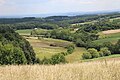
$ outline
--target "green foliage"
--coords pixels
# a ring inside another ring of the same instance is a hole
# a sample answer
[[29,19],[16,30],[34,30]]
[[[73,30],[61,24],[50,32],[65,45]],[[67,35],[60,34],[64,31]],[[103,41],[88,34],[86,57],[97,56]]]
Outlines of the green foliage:
[[105,48],[101,48],[99,52],[95,49],[93,48],[88,49],[86,53],[83,53],[82,58],[85,59],[89,59],[96,58],[100,57],[107,56],[111,55],[111,52],[107,49],[109,48],[103,47]]
[[88,49],[88,51],[92,56],[92,58],[98,58],[100,56],[97,50],[93,48],[89,48],[91,49]]
[[83,52],[82,58],[85,59],[91,59],[92,57],[92,55],[88,52],[84,53]]
[[11,44],[8,44],[4,45],[0,44],[0,64],[2,65],[15,64],[26,64],[27,62],[27,60],[23,52],[20,48],[15,47]]
[[66,61],[64,55],[61,53],[59,53],[54,55],[49,59],[48,60],[45,56],[44,59],[39,63],[42,64],[47,65],[52,64],[53,65],[62,63],[66,63]]
[[51,64],[51,59],[47,59],[45,56],[44,58],[41,62],[41,64],[47,65],[45,64]]
[[101,48],[100,51],[100,55],[103,56],[107,56],[111,55],[111,52],[107,49],[109,48],[104,47],[106,48]]
[[66,61],[64,55],[63,55],[59,53],[60,54],[53,55],[51,58],[51,64],[56,65],[54,64],[66,63]]
[[69,54],[68,52],[61,52],[61,54],[63,54],[65,56]]
[[[15,30],[13,30],[9,27],[0,27],[0,41],[2,45],[12,44],[14,47],[20,48],[20,49],[23,53],[24,54],[28,64],[32,64],[36,63],[36,57],[32,47],[31,46],[28,41],[27,41],[22,37],[18,34],[13,31]],[[18,50],[17,48],[16,50]]]
[[67,52],[68,54],[72,54],[75,48],[75,46],[73,45],[68,45],[67,48]]
[[107,47],[111,52],[112,53],[114,53],[114,45],[110,42],[104,42],[103,45],[103,47]]
[[75,42],[76,46],[81,47],[83,47],[87,44],[79,38],[78,39],[77,38]]
[[114,50],[114,52],[120,54],[120,38],[115,45]]

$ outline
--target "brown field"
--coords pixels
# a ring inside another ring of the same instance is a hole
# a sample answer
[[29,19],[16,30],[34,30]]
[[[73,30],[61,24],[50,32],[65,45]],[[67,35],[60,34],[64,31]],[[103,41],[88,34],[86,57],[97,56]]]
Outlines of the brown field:
[[111,60],[107,60],[106,62],[106,60],[94,62],[86,62],[80,63],[66,64],[62,65],[64,64],[58,65],[48,65],[50,66],[44,65],[30,65],[14,66],[0,66],[0,80],[120,80],[120,61],[119,59],[115,60],[117,59],[113,59]]
[[109,30],[101,32],[104,34],[110,34],[119,33],[120,31],[120,29],[115,29],[117,30]]

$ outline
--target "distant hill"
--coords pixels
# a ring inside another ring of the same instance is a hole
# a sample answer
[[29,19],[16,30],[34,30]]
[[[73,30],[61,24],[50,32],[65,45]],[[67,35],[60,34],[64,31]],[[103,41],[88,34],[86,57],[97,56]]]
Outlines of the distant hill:
[[120,11],[116,10],[118,11],[100,11],[86,12],[71,12],[59,13],[55,13],[41,14],[30,14],[16,15],[2,16],[0,16],[0,18],[17,18],[30,17],[43,17],[41,18],[52,16],[73,16],[82,15],[95,14],[105,14],[116,13],[120,13]]

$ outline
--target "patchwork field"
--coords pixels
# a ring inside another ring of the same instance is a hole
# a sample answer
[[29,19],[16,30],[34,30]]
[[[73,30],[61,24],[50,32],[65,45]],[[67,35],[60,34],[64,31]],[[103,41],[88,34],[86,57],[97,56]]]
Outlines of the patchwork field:
[[94,42],[98,44],[104,43],[105,42],[109,42],[116,43],[120,38],[120,29],[116,29],[118,30],[112,30],[104,31],[98,34],[100,34],[100,39],[95,41]]
[[[47,38],[43,38],[39,39],[36,37],[25,37],[30,43],[32,46],[35,52],[37,57],[41,59],[45,58],[43,57],[50,58],[51,58],[51,56],[58,53],[65,52],[68,50],[64,48],[66,46],[70,44],[74,44],[73,43],[68,41],[56,39]],[[67,57],[65,57],[68,62],[71,62],[80,61],[82,53],[86,51],[86,49],[84,48],[76,47],[75,51],[71,54],[66,56]],[[29,34],[30,36],[30,32],[33,30],[19,30],[17,31],[20,35],[24,35]],[[43,31],[45,29],[39,29],[39,31]],[[50,46],[51,44],[56,45],[54,46]]]
[[[70,44],[74,44],[71,42],[70,42],[62,40],[57,39],[45,38],[38,39],[37,37],[25,37],[30,43],[32,46],[35,52],[37,57],[41,59],[45,58],[43,57],[50,58],[51,58],[51,56],[58,53],[65,52],[68,50],[64,48],[66,46]],[[112,30],[112,33],[111,30],[107,31],[104,31],[100,33],[103,38],[102,38],[93,42],[97,43],[95,44],[99,44],[110,41],[114,43],[116,43],[119,38],[120,40],[120,34],[119,30]],[[85,51],[86,53],[86,49],[81,47],[76,47],[76,48],[72,54],[65,56],[66,60],[71,63],[76,62],[77,62],[81,61],[82,57],[81,56]],[[17,31],[21,36],[21,34],[26,35],[24,34],[29,34],[30,36],[30,32],[33,30],[19,30]],[[98,60],[102,59],[109,58],[119,57],[120,55],[112,55],[108,57],[98,58],[92,60]],[[56,45],[54,46],[50,46],[51,44]],[[91,61],[92,59],[91,60],[85,60],[87,61]],[[43,31],[43,30],[44,29],[40,30]]]
[[[67,50],[63,47],[65,46],[72,43],[69,42],[60,40],[50,39],[45,38],[41,40],[39,40],[36,38],[37,39],[33,38],[28,38],[30,39],[27,39],[31,44],[32,45],[35,52],[38,58],[39,57],[41,59],[45,58],[43,57],[49,58],[53,55],[61,52],[65,52]],[[50,46],[50,44],[56,44],[55,48],[54,46]]]
[[[45,58],[43,57],[49,58],[53,55],[61,52],[65,52],[68,50],[64,48],[66,46],[70,44],[74,44],[71,42],[70,42],[62,40],[55,39],[45,38],[41,40],[39,40],[36,38],[30,37],[32,38],[27,39],[31,44],[32,45],[35,52],[38,58],[39,57],[41,59]],[[84,48],[80,48],[76,47],[75,51],[71,54],[66,56],[66,60],[69,62],[72,62],[79,61],[81,58],[82,53],[86,51],[86,49]],[[55,46],[50,46],[50,44],[54,44],[57,46],[53,47]]]
[[106,60],[91,62],[77,63],[56,65],[27,65],[11,66],[0,66],[0,80],[119,80],[120,78],[119,73],[120,75],[120,62],[119,57],[118,59]]

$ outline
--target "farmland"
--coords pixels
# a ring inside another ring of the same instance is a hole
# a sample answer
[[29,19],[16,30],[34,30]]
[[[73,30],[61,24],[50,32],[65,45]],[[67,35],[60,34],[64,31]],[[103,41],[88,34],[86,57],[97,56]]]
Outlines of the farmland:
[[0,80],[120,80],[120,4],[119,6],[120,0],[115,0],[117,1],[111,0],[73,0],[33,0],[1,0],[0,3],[0,61]]
[[[66,41],[51,39],[47,39],[47,38],[40,40],[33,38],[30,39],[27,39],[31,44],[32,45],[34,50],[35,50],[37,57],[39,57],[41,59],[45,58],[43,57],[49,58],[53,55],[58,53],[66,51],[67,50],[63,47],[69,44],[72,44]],[[54,47],[50,46],[50,44],[55,44],[59,46]]]
[[98,44],[106,42],[110,42],[115,43],[120,39],[120,30],[118,29],[116,30],[110,30],[101,32],[100,35],[101,39],[94,41],[94,42]]
[[[33,37],[33,38],[26,39],[32,44],[30,45],[32,45],[37,57],[41,59],[45,58],[43,57],[49,58],[53,55],[61,52],[65,52],[68,50],[64,48],[66,46],[70,44],[74,44],[72,43],[67,41],[54,39],[46,38],[45,38],[41,40],[39,40]],[[83,52],[87,51],[85,50],[87,49],[83,48],[76,47],[74,52],[71,54],[67,56],[66,55],[66,60],[69,62],[73,62],[78,61],[82,58],[80,58]],[[50,44],[56,44],[56,47],[50,46]]]
[[[70,44],[74,44],[73,43],[68,41],[57,39],[48,38],[44,38],[38,39],[38,37],[28,37],[28,38],[26,37],[28,41],[29,41],[33,48],[35,52],[37,57],[41,59],[48,58],[48,59],[52,57],[51,56],[56,54],[59,53],[68,51],[64,48],[64,47]],[[86,52],[86,49],[81,47],[76,47],[73,53],[69,55],[68,55],[65,57],[67,61],[68,62],[72,63],[82,61],[82,57],[81,57],[84,52]],[[105,36],[105,38],[94,41],[95,43],[99,43],[99,44],[101,43],[108,42],[110,41],[115,43],[115,41],[116,43],[119,38],[120,40],[120,33],[119,34],[118,29],[116,33],[114,32],[115,33],[106,34],[103,32],[107,32],[107,33],[111,31],[106,31],[99,33]],[[111,58],[118,57],[120,56],[118,53],[118,55],[114,55],[107,57],[93,59],[89,60],[85,60],[85,61],[100,60],[107,58]],[[20,33],[18,34],[24,34],[24,30],[20,30],[16,32]],[[30,31],[33,31],[31,30],[26,30],[25,32],[30,35]],[[50,44],[54,44],[57,46],[53,47],[55,46],[50,46]],[[39,28],[39,31],[46,31],[42,29],[40,30]]]

